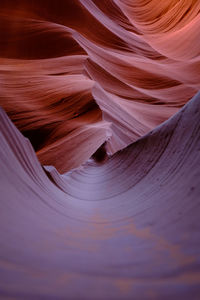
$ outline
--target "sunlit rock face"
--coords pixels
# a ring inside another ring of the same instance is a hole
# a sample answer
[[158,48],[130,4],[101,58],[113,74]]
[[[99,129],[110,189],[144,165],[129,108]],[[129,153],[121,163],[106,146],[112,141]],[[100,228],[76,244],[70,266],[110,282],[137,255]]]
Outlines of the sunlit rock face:
[[109,299],[167,299],[200,300],[200,96],[199,92],[200,82],[200,2],[195,0],[58,0],[0,0],[0,119],[0,232],[1,236],[0,257],[0,299]]
[[95,1],[85,0],[45,0],[28,1],[24,0],[1,1],[0,18],[1,45],[0,50],[1,65],[0,76],[1,94],[0,103],[20,131],[31,140],[41,164],[53,165],[62,173],[79,166],[84,162],[105,142],[108,155],[112,155],[147,133],[175,113],[199,90],[200,83],[199,60],[200,41],[198,37],[200,22],[199,1],[165,1],[161,4],[158,0],[146,1],[99,0]]

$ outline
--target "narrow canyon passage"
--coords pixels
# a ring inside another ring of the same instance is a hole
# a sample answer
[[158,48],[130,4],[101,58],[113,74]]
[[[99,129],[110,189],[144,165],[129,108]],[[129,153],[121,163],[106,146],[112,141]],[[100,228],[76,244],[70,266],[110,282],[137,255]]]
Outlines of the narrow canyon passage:
[[0,238],[0,299],[39,300],[74,300],[144,300],[153,299],[172,300],[183,299],[200,300],[200,87],[200,0],[58,0],[1,0],[0,9]]

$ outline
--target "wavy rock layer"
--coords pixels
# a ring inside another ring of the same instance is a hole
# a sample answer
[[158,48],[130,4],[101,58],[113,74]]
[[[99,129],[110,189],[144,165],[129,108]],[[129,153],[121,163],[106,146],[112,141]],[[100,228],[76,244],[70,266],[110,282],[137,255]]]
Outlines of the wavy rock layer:
[[[0,30],[1,36],[0,59],[0,86],[1,90],[0,103],[21,132],[30,139],[42,164],[53,165],[63,173],[84,163],[105,141],[107,154],[112,154],[130,144],[176,113],[200,88],[200,47],[198,35],[200,23],[200,2],[195,0],[167,0],[162,3],[155,0],[100,0],[59,0],[36,0],[32,1],[20,0],[2,1],[0,11]],[[69,161],[69,156],[75,158]]]
[[1,111],[1,159],[0,163],[1,173],[1,217],[0,221],[1,243],[0,277],[1,281],[0,293],[4,300],[8,297],[19,299],[122,299],[198,299],[200,292],[200,263],[199,256],[200,244],[199,240],[200,188],[200,93],[180,111],[180,112],[140,140],[114,156],[102,165],[91,159],[82,169],[61,175],[53,168],[42,169],[31,145],[14,126],[3,111]]
[[3,108],[0,112],[0,229],[0,299],[83,299],[90,300],[200,299],[200,222],[200,93],[200,42],[199,38],[200,18],[200,1],[194,0],[58,0],[0,0],[0,104]]

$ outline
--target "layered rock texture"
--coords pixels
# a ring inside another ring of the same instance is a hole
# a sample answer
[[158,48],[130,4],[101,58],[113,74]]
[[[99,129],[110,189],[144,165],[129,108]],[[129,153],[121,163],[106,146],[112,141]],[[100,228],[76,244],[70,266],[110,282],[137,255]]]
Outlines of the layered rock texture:
[[0,299],[73,299],[100,300],[187,299],[200,300],[200,96],[199,92],[200,82],[200,0],[58,0],[1,0],[0,11],[0,147],[0,232],[1,236],[0,257]]

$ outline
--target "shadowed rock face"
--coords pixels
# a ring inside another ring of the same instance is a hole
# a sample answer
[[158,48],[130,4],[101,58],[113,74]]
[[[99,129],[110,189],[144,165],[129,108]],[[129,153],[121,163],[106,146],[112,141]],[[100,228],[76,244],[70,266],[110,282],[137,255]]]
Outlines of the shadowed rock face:
[[0,109],[0,232],[1,239],[0,254],[0,299],[104,299],[109,300],[136,299],[200,299],[200,144],[200,83],[199,61],[200,46],[198,35],[200,2],[192,0],[181,1],[107,0],[38,0],[30,1],[20,0],[2,1],[0,9]]
[[173,117],[135,143],[109,159],[103,164],[90,160],[80,169],[61,175],[52,167],[46,167],[47,176],[38,161],[31,145],[14,126],[1,109],[1,159],[0,163],[1,173],[1,249],[0,272],[2,297],[13,297],[17,299],[95,299],[133,299],[133,296],[140,299],[174,299],[178,296],[182,299],[197,299],[200,294],[199,243],[200,183],[200,93]]

